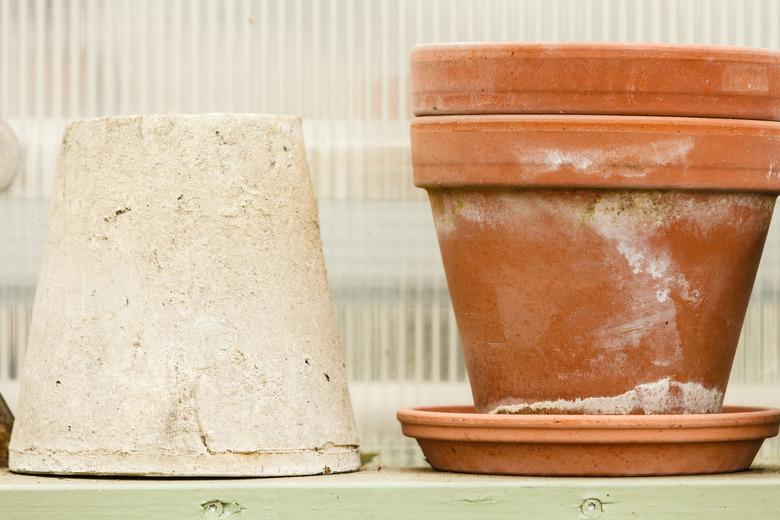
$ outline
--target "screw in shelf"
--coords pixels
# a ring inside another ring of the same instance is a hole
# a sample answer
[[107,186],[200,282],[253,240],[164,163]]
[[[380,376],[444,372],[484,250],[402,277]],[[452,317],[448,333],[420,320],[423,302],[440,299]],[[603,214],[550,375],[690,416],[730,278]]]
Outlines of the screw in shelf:
[[603,511],[603,503],[599,499],[595,498],[586,498],[582,503],[580,507],[581,511],[585,517],[590,518],[598,518]]
[[221,517],[224,511],[224,506],[222,502],[217,500],[207,502],[201,505],[203,513],[204,518],[209,519],[215,519]]

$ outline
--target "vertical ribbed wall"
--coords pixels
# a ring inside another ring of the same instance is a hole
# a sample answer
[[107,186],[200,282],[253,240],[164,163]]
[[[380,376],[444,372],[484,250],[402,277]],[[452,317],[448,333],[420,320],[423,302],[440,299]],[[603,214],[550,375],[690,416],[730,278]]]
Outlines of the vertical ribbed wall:
[[[395,407],[468,399],[465,375],[427,202],[412,184],[408,145],[408,52],[415,42],[497,40],[595,40],[719,44],[780,48],[780,0],[194,0],[0,0],[0,117],[15,130],[24,148],[24,169],[7,192],[0,193],[0,382],[16,379],[29,319],[42,235],[61,131],[69,119],[133,113],[230,111],[292,113],[303,115],[310,160],[321,205],[323,238],[353,389],[353,395],[366,449],[383,448],[386,463],[416,460],[408,442],[402,445],[393,416]],[[773,227],[732,375],[736,396],[751,403],[780,405],[780,233]],[[777,442],[766,450],[765,458],[780,459]]]

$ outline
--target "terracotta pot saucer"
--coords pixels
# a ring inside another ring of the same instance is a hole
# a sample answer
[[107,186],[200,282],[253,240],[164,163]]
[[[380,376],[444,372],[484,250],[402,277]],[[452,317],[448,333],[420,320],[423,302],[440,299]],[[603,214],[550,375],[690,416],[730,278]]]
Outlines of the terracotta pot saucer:
[[765,439],[777,435],[780,422],[780,410],[768,408],[725,406],[722,413],[681,415],[510,415],[478,414],[469,406],[410,408],[397,413],[404,435],[416,438],[431,466],[436,470],[470,473],[548,476],[638,476],[724,473],[748,469]]

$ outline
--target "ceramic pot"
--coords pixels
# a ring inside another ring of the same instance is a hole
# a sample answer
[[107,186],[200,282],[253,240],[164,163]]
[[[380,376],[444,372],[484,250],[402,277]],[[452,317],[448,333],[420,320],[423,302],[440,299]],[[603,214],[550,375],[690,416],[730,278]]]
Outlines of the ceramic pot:
[[351,411],[344,367],[323,260],[316,203],[310,179],[299,118],[286,116],[216,115],[123,117],[77,122],[65,131],[32,321],[17,416],[10,447],[10,466],[13,471],[38,473],[191,476],[279,476],[350,471],[359,468],[356,430]]
[[766,121],[626,116],[565,116],[499,115],[420,117],[412,124],[412,154],[415,183],[428,191],[477,411],[483,413],[689,414],[719,411],[780,182],[780,124]]

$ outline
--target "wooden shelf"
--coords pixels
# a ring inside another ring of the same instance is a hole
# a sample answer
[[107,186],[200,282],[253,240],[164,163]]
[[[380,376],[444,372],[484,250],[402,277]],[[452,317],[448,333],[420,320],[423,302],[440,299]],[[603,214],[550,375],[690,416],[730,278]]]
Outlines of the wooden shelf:
[[122,519],[129,520],[226,519],[292,519],[305,518],[348,519],[507,519],[540,518],[546,520],[594,518],[611,519],[640,518],[686,519],[690,518],[772,520],[780,519],[780,466],[730,475],[641,478],[594,478],[590,479],[483,476],[439,473],[428,470],[373,469],[341,475],[264,479],[122,479],[63,478],[16,475],[0,470],[0,518],[11,520],[44,519]]

